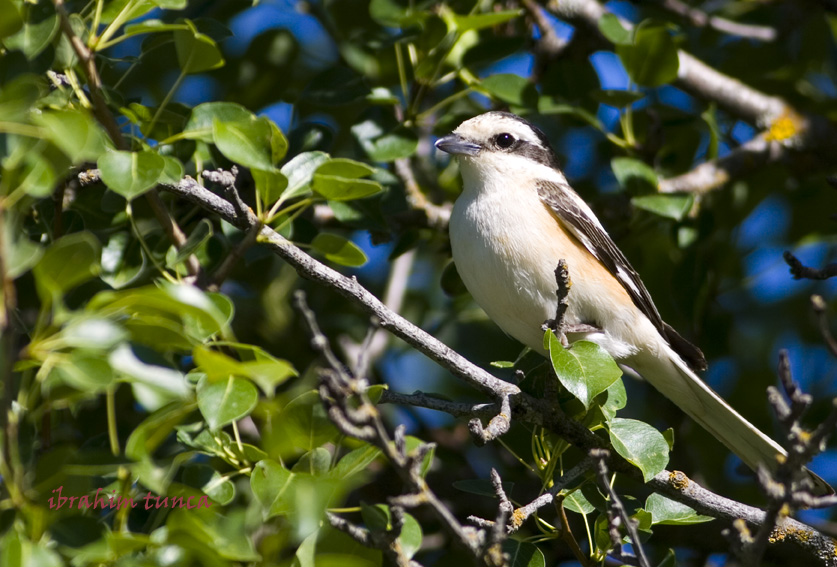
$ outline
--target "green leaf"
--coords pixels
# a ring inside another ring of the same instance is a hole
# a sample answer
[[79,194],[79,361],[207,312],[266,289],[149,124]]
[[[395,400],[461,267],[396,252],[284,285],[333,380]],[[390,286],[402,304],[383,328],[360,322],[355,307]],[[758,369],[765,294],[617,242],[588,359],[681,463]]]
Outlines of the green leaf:
[[[289,378],[299,374],[291,363],[286,360],[276,358],[257,346],[246,344],[222,341],[215,344],[235,349],[242,362],[225,357],[230,373],[247,377],[257,384],[264,392],[266,396],[273,398],[275,388]],[[216,355],[221,353],[210,351]],[[199,350],[204,350],[204,347],[199,347]]]
[[651,514],[652,520],[652,524],[677,525],[687,525],[707,522],[715,519],[708,516],[700,515],[692,508],[684,504],[675,501],[653,492],[647,499],[645,505],[645,509]]
[[514,366],[514,362],[510,361],[491,361],[490,365],[497,368],[513,368]]
[[34,273],[39,292],[42,298],[56,298],[61,296],[67,291],[88,280],[97,276],[100,270],[101,244],[91,232],[79,232],[62,237],[47,248],[43,256],[34,269]]
[[652,426],[638,420],[619,418],[614,418],[609,425],[609,435],[614,448],[618,454],[640,469],[646,482],[665,469],[669,459],[669,449],[668,444],[662,434]]
[[366,197],[382,192],[382,186],[378,182],[365,179],[355,179],[338,176],[315,173],[313,177],[312,188],[316,193],[329,200],[338,201],[347,201]]
[[309,391],[295,398],[283,408],[280,417],[282,424],[285,428],[290,441],[295,446],[309,451],[320,446],[336,437],[337,431],[329,419],[320,399],[317,391]]
[[288,470],[275,461],[267,459],[257,462],[250,477],[251,490],[265,510],[265,519],[286,512],[287,508],[282,505],[289,495],[295,474]]
[[24,23],[17,6],[10,0],[0,0],[0,39],[5,38],[16,33],[22,28]]
[[163,366],[148,364],[140,360],[126,343],[116,348],[108,357],[108,361],[113,369],[120,373],[122,379],[131,383],[135,398],[143,406],[150,411],[154,411],[173,401],[181,402],[191,397],[191,391],[182,373],[171,368]]
[[551,331],[547,331],[550,360],[557,376],[562,385],[580,401],[588,410],[591,406],[594,398],[613,384],[622,375],[621,371],[608,353],[597,344],[587,341],[577,341],[569,349],[565,349],[561,343]]
[[387,129],[373,120],[369,119],[352,126],[351,131],[369,157],[376,162],[389,162],[408,157],[414,154],[418,146],[418,136],[414,131],[403,126],[399,125],[391,129]]
[[596,510],[596,507],[591,503],[587,499],[581,490],[575,490],[566,496],[563,501],[563,506],[567,509],[580,514],[586,515]]
[[677,78],[679,64],[678,49],[670,34],[668,27],[664,24],[659,24],[648,21],[644,21],[636,28],[632,44],[621,44],[616,46],[616,50],[631,79],[637,84],[650,87],[658,86],[672,82]]
[[344,455],[330,473],[330,475],[337,479],[344,479],[365,471],[369,465],[381,455],[380,449],[370,445],[364,445]]
[[359,247],[349,240],[341,236],[330,233],[319,233],[314,239],[311,244],[312,248],[320,253],[327,259],[338,264],[351,267],[358,267],[364,265],[368,260],[365,254]]
[[125,455],[132,460],[140,461],[151,457],[156,449],[167,439],[176,426],[180,424],[195,408],[194,403],[185,404],[178,402],[173,402],[157,410],[140,423],[131,433],[125,447]]
[[192,113],[183,130],[183,136],[189,139],[197,139],[209,143],[214,143],[213,126],[216,121],[227,123],[234,123],[251,121],[257,119],[251,112],[239,104],[228,102],[207,102],[199,105],[192,109]]
[[232,376],[219,380],[213,380],[205,375],[198,383],[196,391],[199,408],[211,430],[216,430],[223,426],[247,416],[254,409],[258,400],[258,393],[256,387],[248,380]]
[[288,178],[288,185],[281,197],[286,200],[302,195],[309,190],[309,186],[318,167],[330,159],[327,153],[316,151],[311,152],[305,152],[295,156],[281,168],[280,172]]
[[189,29],[183,30],[175,30],[174,35],[176,52],[179,66],[184,74],[198,73],[222,67],[225,62],[217,45],[210,37],[197,31],[192,21],[186,20],[185,22]]
[[[452,486],[456,489],[467,493],[494,498],[496,498],[496,492],[491,481],[487,479],[469,479],[465,480],[453,481]],[[508,496],[514,487],[514,482],[503,482],[503,488]]]
[[691,210],[694,200],[693,195],[689,194],[656,194],[654,195],[645,195],[633,197],[630,203],[639,208],[654,213],[660,216],[673,219],[678,221],[683,219],[687,213]]
[[148,151],[131,152],[125,151],[109,151],[100,156],[98,163],[102,180],[110,189],[129,200],[133,199],[154,187],[165,170],[165,160],[156,153]]
[[139,23],[126,25],[124,29],[121,37],[129,37],[143,34],[173,31],[191,31],[191,29],[186,23],[168,23],[158,19],[149,19]]
[[48,132],[48,138],[54,143],[75,163],[86,161],[96,161],[105,150],[106,140],[106,135],[93,118],[86,113],[72,110],[44,112],[34,117],[35,122],[46,128]]
[[71,387],[84,392],[101,392],[114,381],[114,374],[107,360],[98,353],[90,353],[80,350],[76,350],[65,356],[60,357],[50,373],[47,381],[49,385],[54,381],[65,384]]
[[643,98],[645,94],[634,91],[624,90],[598,90],[590,93],[590,97],[594,100],[601,103],[618,108],[623,108],[629,106],[633,103]]
[[616,157],[611,160],[611,167],[621,187],[633,195],[638,195],[652,193],[656,193],[658,186],[658,178],[653,168],[641,161],[633,158],[623,157]]
[[25,6],[24,11],[19,13],[23,18],[23,27],[13,34],[6,37],[3,42],[5,47],[10,50],[21,50],[27,59],[32,60],[48,47],[59,30],[59,19],[53,6],[43,4]]
[[158,182],[174,185],[178,184],[182,179],[184,175],[184,168],[181,162],[174,156],[162,156],[165,162],[163,171]]
[[321,531],[317,530],[304,539],[302,543],[298,547],[294,555],[294,561],[291,565],[291,567],[315,567],[316,545],[318,536],[320,535]]
[[523,10],[508,10],[504,11],[495,11],[482,14],[468,15],[463,15],[453,14],[452,20],[455,24],[457,30],[463,33],[470,30],[480,30],[485,28],[492,27],[508,22],[517,18],[523,14]]
[[0,115],[6,121],[16,121],[23,120],[29,113],[40,96],[46,93],[44,82],[40,77],[28,74],[23,74],[5,83],[0,91]]
[[197,488],[201,490],[217,503],[223,506],[229,504],[235,498],[235,487],[228,477],[223,476],[215,469],[209,465],[201,464],[190,464],[183,472],[183,482],[188,485]]
[[213,236],[212,223],[207,219],[202,219],[192,231],[187,240],[178,251],[172,262],[167,262],[167,266],[171,268],[184,261]]
[[495,98],[516,106],[527,107],[537,107],[537,92],[534,85],[527,79],[518,75],[512,74],[494,74],[483,80],[480,84],[481,87],[489,92]]
[[627,396],[623,380],[620,378],[608,387],[606,391],[607,397],[605,401],[601,404],[601,409],[605,417],[608,421],[612,420],[615,416],[618,410],[624,408],[627,403]]
[[537,546],[531,543],[519,541],[514,539],[508,539],[502,543],[503,552],[509,555],[509,567],[545,567],[545,558],[543,554]]
[[630,45],[632,41],[632,36],[631,32],[625,29],[617,16],[613,13],[607,12],[598,20],[598,28],[604,37],[616,45]]
[[344,158],[333,158],[321,164],[316,170],[317,174],[338,176],[351,179],[354,179],[371,176],[375,171],[375,169],[361,162]]
[[235,122],[228,122],[215,119],[213,123],[213,136],[214,142],[220,152],[230,160],[246,167],[264,170],[272,170],[274,166],[272,147],[273,132],[270,121],[266,118],[256,118]]
[[288,186],[288,178],[279,171],[273,170],[268,170],[252,169],[251,173],[254,179],[257,193],[264,204],[269,207],[279,199],[286,190]]

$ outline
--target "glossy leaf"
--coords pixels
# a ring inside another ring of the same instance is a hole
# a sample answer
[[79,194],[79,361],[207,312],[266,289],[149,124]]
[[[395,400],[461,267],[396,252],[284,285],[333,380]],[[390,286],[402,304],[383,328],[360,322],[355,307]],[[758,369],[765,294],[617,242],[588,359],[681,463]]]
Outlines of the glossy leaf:
[[280,172],[288,178],[288,185],[281,197],[285,200],[300,196],[306,193],[313,178],[314,174],[321,164],[325,163],[329,158],[327,153],[315,151],[313,152],[304,152],[295,156],[281,168]]
[[657,192],[658,184],[658,178],[653,168],[641,161],[633,158],[623,157],[617,157],[612,159],[611,166],[616,177],[621,187],[633,195],[639,195]]
[[256,387],[246,379],[231,376],[225,379],[212,380],[206,375],[198,383],[196,391],[199,408],[211,430],[216,430],[221,427],[246,416],[253,410],[258,400],[258,393]]
[[321,164],[316,170],[316,174],[331,175],[352,179],[367,177],[374,173],[375,169],[361,162],[344,158],[333,158]]
[[677,525],[689,525],[711,521],[715,518],[698,514],[695,510],[686,505],[667,498],[657,493],[653,493],[646,499],[645,508],[651,515],[652,519],[652,524]]
[[105,150],[106,142],[106,135],[102,129],[91,116],[79,110],[45,112],[37,115],[35,121],[47,129],[49,139],[54,143],[75,163],[86,161],[96,161]]
[[0,0],[0,39],[5,38],[18,32],[23,26],[23,19],[18,9],[17,5],[10,0]]
[[288,178],[279,171],[273,170],[268,170],[252,169],[251,171],[255,184],[257,193],[264,204],[268,207],[277,201],[287,189],[288,185]]
[[364,265],[368,260],[365,254],[359,247],[349,240],[341,236],[330,233],[319,233],[314,239],[311,244],[312,248],[317,251],[330,261],[345,266],[356,267]]
[[643,98],[643,94],[639,92],[627,90],[601,90],[593,91],[590,95],[592,99],[604,104],[618,108],[624,108]]
[[381,192],[382,188],[379,182],[365,179],[356,179],[338,176],[315,173],[312,182],[312,188],[314,192],[329,200],[338,201],[347,201],[371,196]]
[[640,469],[646,482],[665,469],[669,459],[669,449],[668,444],[662,434],[652,426],[638,420],[619,418],[615,418],[609,422],[609,434],[614,449],[625,459]]
[[344,479],[365,471],[371,463],[381,456],[381,450],[371,445],[365,445],[348,453],[341,458],[329,474],[338,479]]
[[500,100],[516,106],[523,106],[537,107],[537,93],[533,84],[525,78],[518,75],[510,74],[496,74],[488,77],[481,82],[480,86],[496,98]]
[[193,24],[187,19],[186,23],[189,29],[184,30],[180,29],[174,31],[175,46],[179,65],[183,73],[188,74],[199,73],[222,67],[225,62],[223,57],[215,42],[208,36],[197,31]]
[[131,152],[123,151],[110,151],[103,154],[98,161],[98,165],[101,172],[102,181],[112,190],[129,200],[141,195],[155,186],[165,169],[165,160],[156,153],[148,151]]
[[632,33],[624,28],[618,16],[607,11],[598,21],[598,27],[603,36],[613,43],[619,45],[630,45],[632,40]]
[[295,398],[284,407],[281,412],[281,419],[291,442],[297,447],[307,450],[311,450],[331,440],[337,435],[337,431],[329,419],[320,399],[317,391],[309,391]]
[[403,126],[388,129],[373,120],[368,119],[351,127],[351,131],[371,160],[378,162],[390,162],[397,159],[409,157],[414,154],[418,146],[418,137],[414,131]]
[[99,274],[100,267],[99,263],[101,252],[101,246],[98,240],[89,232],[81,232],[65,236],[58,240],[48,247],[40,261],[34,268],[34,273],[39,291],[44,298],[51,297],[59,297],[69,290]]
[[694,197],[690,194],[658,194],[654,195],[645,195],[633,197],[630,201],[635,207],[649,211],[663,217],[670,218],[676,220],[682,220],[691,209],[694,202]]
[[636,28],[632,43],[617,45],[616,50],[631,79],[636,83],[643,86],[654,87],[673,82],[677,77],[679,65],[678,49],[671,36],[670,31],[666,25],[645,21]]
[[565,349],[561,343],[551,331],[547,331],[550,360],[557,376],[562,385],[589,409],[595,397],[609,388],[622,375],[621,371],[608,353],[597,344],[587,341],[576,341],[569,349]]
[[504,553],[508,554],[509,560],[508,567],[545,567],[546,564],[543,552],[534,544],[513,539],[509,539],[503,542],[502,547]]
[[184,127],[183,134],[185,138],[201,140],[208,143],[214,143],[213,126],[216,121],[227,123],[245,122],[255,120],[255,116],[248,110],[239,104],[230,102],[207,102],[193,108],[189,119]]
[[464,15],[454,14],[452,19],[455,24],[457,30],[462,33],[472,30],[479,30],[499,25],[513,20],[519,17],[523,14],[523,10],[507,10],[503,11],[494,11],[482,14]]
[[215,119],[213,123],[213,139],[215,144],[224,156],[236,163],[247,167],[265,170],[272,170],[274,163],[272,156],[271,141],[273,133],[268,120],[264,118],[258,118],[235,122],[222,121]]

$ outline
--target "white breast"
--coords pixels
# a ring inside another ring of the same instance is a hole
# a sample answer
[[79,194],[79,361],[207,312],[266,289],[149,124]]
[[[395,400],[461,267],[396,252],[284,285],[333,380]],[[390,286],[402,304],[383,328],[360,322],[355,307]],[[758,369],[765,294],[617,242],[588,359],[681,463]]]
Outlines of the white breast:
[[[560,259],[567,260],[572,282],[569,305],[564,321],[571,325],[582,323],[598,324],[607,323],[606,327],[616,331],[583,337],[598,342],[615,357],[624,358],[637,351],[621,331],[629,333],[636,314],[617,310],[602,291],[604,283],[590,278],[573,277],[573,272],[591,261],[591,256],[567,233],[563,230],[538,197],[534,182],[514,184],[504,183],[511,178],[522,180],[518,174],[510,176],[498,171],[486,172],[462,159],[462,171],[465,190],[455,203],[450,224],[450,234],[454,261],[461,278],[475,300],[504,331],[532,349],[542,351],[543,336],[542,323],[555,316],[557,301],[554,271]],[[554,175],[561,174],[548,169]]]

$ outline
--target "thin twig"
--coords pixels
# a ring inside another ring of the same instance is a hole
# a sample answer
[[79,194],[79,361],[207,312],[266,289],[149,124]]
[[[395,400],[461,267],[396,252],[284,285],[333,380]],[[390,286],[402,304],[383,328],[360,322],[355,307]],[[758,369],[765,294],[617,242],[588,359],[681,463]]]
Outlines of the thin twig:
[[796,280],[801,279],[824,280],[837,276],[837,263],[832,263],[827,265],[820,269],[813,268],[805,266],[800,260],[789,251],[783,252],[783,258],[790,268],[790,272]]
[[639,537],[635,522],[628,514],[621,500],[611,486],[609,478],[610,474],[607,467],[608,451],[598,449],[590,452],[590,457],[595,460],[599,485],[603,493],[609,496],[609,514],[611,530],[611,539],[617,549],[621,547],[621,535],[618,529],[623,524],[631,540],[632,547],[636,553],[641,567],[651,567]]
[[734,35],[739,37],[767,42],[774,42],[778,37],[778,33],[774,27],[740,23],[724,18],[711,15],[680,0],[656,0],[663,8],[689,21],[692,26],[704,28],[708,27],[725,34]]

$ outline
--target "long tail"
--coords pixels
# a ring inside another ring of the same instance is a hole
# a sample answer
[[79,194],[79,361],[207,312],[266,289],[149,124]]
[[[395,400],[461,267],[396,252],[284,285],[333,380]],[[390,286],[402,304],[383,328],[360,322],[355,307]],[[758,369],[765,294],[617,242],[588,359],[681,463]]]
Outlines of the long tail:
[[[754,470],[761,464],[772,470],[779,464],[778,455],[786,455],[786,450],[744,418],[698,377],[668,345],[661,345],[664,349],[655,356],[645,350],[629,360],[629,365],[642,375],[646,380],[728,448],[742,459],[747,466]],[[835,490],[818,476],[809,471],[817,493],[832,494]]]

